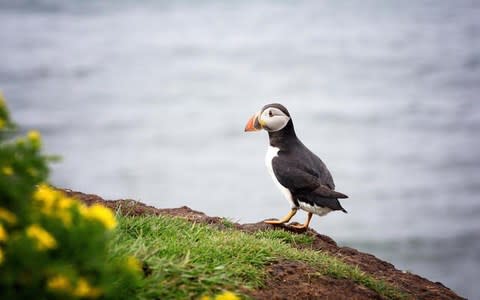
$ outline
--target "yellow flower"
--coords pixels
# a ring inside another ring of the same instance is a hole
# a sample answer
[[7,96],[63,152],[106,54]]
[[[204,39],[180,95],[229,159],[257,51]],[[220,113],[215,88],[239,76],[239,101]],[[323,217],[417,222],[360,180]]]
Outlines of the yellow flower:
[[47,284],[48,289],[55,291],[66,292],[71,290],[71,284],[69,280],[66,276],[62,275],[57,275],[53,277],[48,279]]
[[2,225],[0,223],[0,242],[5,241],[7,241],[8,237],[8,234]]
[[45,206],[49,207],[53,206],[53,204],[59,193],[49,186],[45,184],[41,184],[39,185],[38,185],[36,190],[34,194],[34,199],[42,202]]
[[74,291],[74,295],[80,297],[85,297],[90,291],[90,286],[86,280],[81,278],[80,278],[77,283],[77,286]]
[[142,270],[142,265],[141,263],[137,258],[133,256],[129,256],[128,258],[127,256],[126,264],[129,269],[136,272],[141,272]]
[[73,198],[68,197],[63,193],[54,189],[46,184],[40,184],[34,193],[34,199],[40,203],[41,203],[41,211],[45,214],[60,218],[67,227],[71,225],[72,217],[70,209],[77,201]]
[[58,204],[58,208],[63,210],[68,209],[72,206],[74,205],[76,200],[72,198],[65,196],[61,195],[64,197],[61,197],[58,201],[57,206]]
[[77,285],[74,291],[73,290],[73,295],[80,297],[91,298],[95,298],[99,297],[102,293],[101,289],[92,287],[88,282],[88,281],[83,278],[80,278],[77,283]]
[[[12,167],[8,166],[6,166],[2,168],[2,173],[7,176],[9,176],[13,175],[13,171]],[[0,127],[1,129],[1,125]]]
[[30,142],[37,148],[39,148],[41,145],[41,137],[40,133],[36,130],[32,130],[28,132],[27,137]]
[[64,196],[60,198],[59,198],[57,203],[57,207],[56,216],[60,218],[66,227],[70,226],[72,221],[72,217],[70,209],[76,202],[74,199],[69,197]]
[[72,217],[70,211],[66,210],[62,210],[64,211],[58,211],[56,214],[57,217],[60,218],[65,226],[65,227],[69,227],[72,223]]
[[39,141],[41,137],[40,133],[36,130],[30,130],[27,135],[27,137],[30,141],[34,142],[32,141]]
[[4,221],[13,225],[14,224],[17,222],[17,219],[15,215],[11,212],[1,207],[0,208],[0,220],[4,220]]
[[79,212],[82,216],[86,217],[88,213],[88,209],[90,209],[85,204],[80,202],[79,204],[78,202],[78,208]]
[[104,225],[104,227],[108,229],[112,229],[115,228],[117,223],[114,215],[110,209],[99,204],[95,204],[85,209],[80,210],[81,212],[86,218],[96,220],[100,222]]
[[30,225],[26,230],[28,238],[29,237],[37,242],[37,248],[40,250],[45,250],[54,248],[57,246],[57,242],[51,234],[45,230],[40,226],[36,224],[32,224],[34,225]]
[[218,300],[240,300],[240,299],[235,293],[228,291],[226,291],[221,294],[218,295],[213,299]]

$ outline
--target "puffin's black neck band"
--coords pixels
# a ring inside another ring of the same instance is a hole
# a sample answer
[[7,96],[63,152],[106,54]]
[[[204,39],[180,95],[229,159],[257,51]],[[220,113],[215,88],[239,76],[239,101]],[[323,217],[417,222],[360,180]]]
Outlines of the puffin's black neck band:
[[280,130],[278,131],[272,132],[268,132],[269,134],[269,141],[271,146],[280,148],[280,150],[285,150],[288,146],[297,141],[298,141],[298,139],[295,132],[292,120],[290,119],[286,126]]

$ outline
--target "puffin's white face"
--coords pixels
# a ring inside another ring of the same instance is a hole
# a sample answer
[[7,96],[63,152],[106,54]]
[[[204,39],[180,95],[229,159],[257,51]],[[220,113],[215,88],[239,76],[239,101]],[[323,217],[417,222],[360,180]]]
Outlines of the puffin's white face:
[[257,113],[249,119],[245,128],[245,131],[257,131],[263,129],[269,132],[274,132],[278,131],[282,129],[287,125],[291,118],[281,110],[279,108],[267,106],[265,109]]
[[267,131],[272,132],[278,131],[284,128],[287,124],[290,119],[288,116],[279,109],[273,107],[269,107],[262,112],[258,118],[259,122],[263,129]]

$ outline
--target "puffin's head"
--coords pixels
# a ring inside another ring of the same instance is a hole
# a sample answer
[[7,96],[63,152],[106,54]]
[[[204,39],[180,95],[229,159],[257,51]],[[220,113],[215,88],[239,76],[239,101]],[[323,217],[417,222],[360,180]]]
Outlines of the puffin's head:
[[257,131],[263,129],[269,132],[274,132],[278,131],[282,129],[287,125],[290,120],[290,115],[288,111],[283,105],[276,103],[272,103],[264,106],[260,111],[255,114],[249,119],[245,128],[245,131]]

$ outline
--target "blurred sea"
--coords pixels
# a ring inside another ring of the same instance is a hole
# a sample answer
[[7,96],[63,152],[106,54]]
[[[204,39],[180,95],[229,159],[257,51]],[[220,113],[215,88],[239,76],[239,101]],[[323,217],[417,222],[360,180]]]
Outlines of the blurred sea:
[[[0,86],[9,102],[15,120],[26,129],[37,128],[43,133],[48,152],[63,155],[63,161],[53,167],[53,182],[59,186],[101,195],[109,199],[130,197],[158,207],[175,207],[186,205],[211,215],[225,216],[242,223],[285,215],[290,206],[271,181],[263,162],[267,144],[266,133],[244,134],[243,130],[248,117],[267,103],[277,101],[286,105],[293,116],[297,132],[303,142],[324,160],[334,175],[338,190],[351,196],[342,202],[349,214],[333,213],[324,218],[314,218],[313,227],[343,244],[373,253],[401,268],[443,283],[467,298],[479,299],[480,255],[480,1],[178,1],[0,1]],[[302,222],[306,216],[302,213],[294,219]]]

